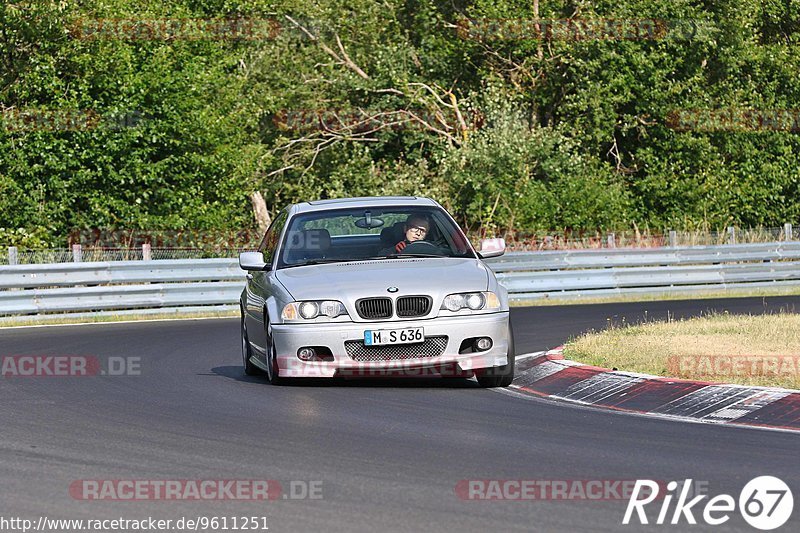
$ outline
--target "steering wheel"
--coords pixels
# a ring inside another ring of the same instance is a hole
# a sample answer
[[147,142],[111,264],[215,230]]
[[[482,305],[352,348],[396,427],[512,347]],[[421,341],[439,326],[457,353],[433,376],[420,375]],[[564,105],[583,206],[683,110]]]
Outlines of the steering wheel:
[[400,253],[406,253],[413,254],[417,253],[422,254],[428,254],[445,255],[441,248],[432,242],[421,240],[412,242],[405,247]]

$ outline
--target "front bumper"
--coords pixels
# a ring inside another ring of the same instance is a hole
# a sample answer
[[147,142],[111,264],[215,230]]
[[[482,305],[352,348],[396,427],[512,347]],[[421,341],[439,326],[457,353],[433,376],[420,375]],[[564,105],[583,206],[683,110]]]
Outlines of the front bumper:
[[[509,312],[487,314],[438,317],[433,319],[380,322],[317,324],[275,324],[271,326],[272,337],[276,350],[279,376],[285,377],[383,376],[456,375],[471,375],[474,370],[506,365],[509,344],[508,333]],[[397,329],[409,327],[424,327],[425,338],[447,336],[447,343],[441,354],[437,356],[371,361],[357,361],[349,356],[345,346],[345,341],[363,341],[364,331],[370,329]],[[298,349],[309,346],[328,346],[333,354],[333,361],[301,361],[297,356]],[[482,352],[458,354],[463,340],[475,337],[490,337],[493,344],[489,350]]]

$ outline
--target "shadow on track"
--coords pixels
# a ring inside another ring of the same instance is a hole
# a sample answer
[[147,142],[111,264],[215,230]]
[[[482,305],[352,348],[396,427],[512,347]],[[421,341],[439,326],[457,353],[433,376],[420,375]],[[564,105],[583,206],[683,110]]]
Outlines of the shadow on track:
[[[289,387],[369,387],[392,388],[479,388],[478,382],[470,378],[452,377],[396,377],[340,378],[301,378],[289,379],[284,386]],[[241,365],[230,365],[210,368],[211,373],[201,375],[214,375],[247,383],[258,383],[269,386],[265,378],[256,376],[246,376],[243,372]]]

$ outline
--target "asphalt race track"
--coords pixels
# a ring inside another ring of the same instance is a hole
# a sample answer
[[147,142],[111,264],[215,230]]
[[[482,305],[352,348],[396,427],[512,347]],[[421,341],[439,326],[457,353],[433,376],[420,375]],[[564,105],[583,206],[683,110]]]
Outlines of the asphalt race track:
[[[795,494],[795,514],[781,530],[798,531],[800,496],[800,435],[774,431],[676,422],[611,412],[481,389],[471,380],[372,380],[278,387],[242,375],[237,318],[0,330],[0,356],[69,355],[140,358],[141,375],[77,377],[4,377],[0,381],[0,516],[30,518],[153,518],[263,516],[271,531],[515,531],[754,531],[736,511],[724,526],[663,526],[621,525],[627,500],[472,501],[461,498],[455,488],[461,480],[683,480],[689,478],[702,482],[711,496],[725,493],[737,498],[745,483],[756,476],[775,475],[787,482]],[[794,308],[800,299],[789,297],[528,308],[514,308],[512,315],[518,353],[549,349],[588,329],[605,327],[609,319],[628,322],[664,316],[687,317],[709,310],[760,313]],[[321,486],[322,498],[263,501],[80,501],[68,490],[74,481],[83,480],[159,480],[260,479],[279,480],[287,497],[291,486],[300,497],[306,480]]]

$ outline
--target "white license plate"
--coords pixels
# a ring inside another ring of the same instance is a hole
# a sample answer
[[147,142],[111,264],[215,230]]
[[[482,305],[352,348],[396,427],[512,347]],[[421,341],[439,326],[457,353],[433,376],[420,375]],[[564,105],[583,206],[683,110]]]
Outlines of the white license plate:
[[420,343],[424,341],[424,332],[421,326],[416,328],[391,329],[381,330],[368,330],[364,331],[364,344],[367,346],[409,344]]

